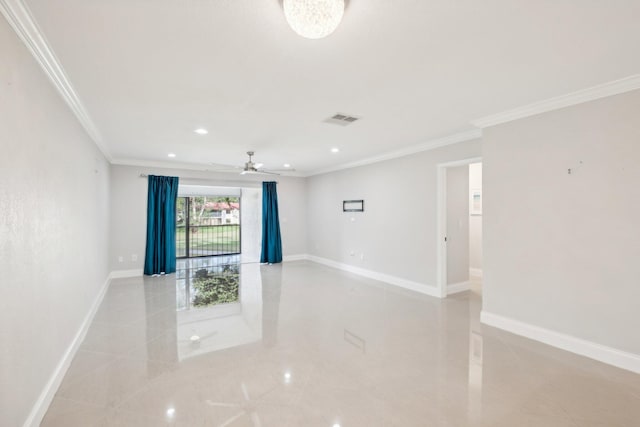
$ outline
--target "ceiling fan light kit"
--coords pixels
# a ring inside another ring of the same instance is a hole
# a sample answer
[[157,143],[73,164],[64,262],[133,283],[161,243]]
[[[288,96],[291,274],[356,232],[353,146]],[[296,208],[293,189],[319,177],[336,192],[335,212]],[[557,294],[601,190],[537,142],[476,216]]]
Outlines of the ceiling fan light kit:
[[340,23],[344,14],[345,4],[345,0],[283,0],[283,7],[286,20],[292,29],[298,34],[303,37],[311,39],[318,39],[323,38],[333,33]]

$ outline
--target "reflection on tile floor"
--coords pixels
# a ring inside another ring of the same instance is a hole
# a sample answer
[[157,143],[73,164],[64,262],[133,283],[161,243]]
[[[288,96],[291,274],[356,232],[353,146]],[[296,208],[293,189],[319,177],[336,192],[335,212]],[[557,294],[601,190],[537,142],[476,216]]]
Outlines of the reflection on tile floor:
[[177,310],[187,310],[226,304],[238,303],[239,297],[239,290],[240,256],[220,256],[212,257],[178,260],[176,271]]
[[182,267],[178,274],[164,277],[124,279],[113,281],[86,337],[43,421],[44,426],[278,426],[314,427],[435,426],[638,426],[640,418],[640,376],[494,329],[479,323],[480,303],[479,286],[442,301],[308,262],[297,262],[280,265],[236,264],[239,275],[238,300],[194,308],[190,279],[198,270],[217,271],[214,261],[203,259]]

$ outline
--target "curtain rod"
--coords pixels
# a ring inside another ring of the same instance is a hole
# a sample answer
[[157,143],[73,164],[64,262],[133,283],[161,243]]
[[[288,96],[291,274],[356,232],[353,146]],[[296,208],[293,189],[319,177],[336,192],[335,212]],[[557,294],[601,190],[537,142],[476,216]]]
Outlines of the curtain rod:
[[[177,177],[182,180],[199,181],[206,181],[222,183],[232,183],[236,186],[241,183],[253,183],[258,184],[263,182],[261,181],[240,181],[242,180],[237,181],[229,180],[205,178],[183,177]],[[150,175],[142,173],[138,176],[141,178],[146,178]],[[270,181],[274,182],[278,183],[278,181]]]

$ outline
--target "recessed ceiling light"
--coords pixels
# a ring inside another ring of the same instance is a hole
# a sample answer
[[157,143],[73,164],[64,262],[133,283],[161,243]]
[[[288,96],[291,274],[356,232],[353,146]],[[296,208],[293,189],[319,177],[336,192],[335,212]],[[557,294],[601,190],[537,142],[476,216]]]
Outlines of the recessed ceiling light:
[[197,128],[199,129],[195,129],[194,132],[200,135],[204,135],[208,134],[208,130],[203,128]]
[[289,168],[292,166],[290,164],[286,163],[283,165],[285,168]]
[[339,151],[339,149],[337,148],[332,148],[331,151],[333,153],[338,153]]
[[176,156],[176,154],[174,153],[168,153],[168,157],[173,158],[177,157]]

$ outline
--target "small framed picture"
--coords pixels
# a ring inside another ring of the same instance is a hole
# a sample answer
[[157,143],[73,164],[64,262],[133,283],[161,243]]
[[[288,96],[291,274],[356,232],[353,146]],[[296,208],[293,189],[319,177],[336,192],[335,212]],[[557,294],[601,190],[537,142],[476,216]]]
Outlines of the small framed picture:
[[482,215],[482,189],[470,189],[470,202],[469,209],[470,215]]
[[364,200],[344,200],[343,203],[343,212],[363,212],[364,210]]

